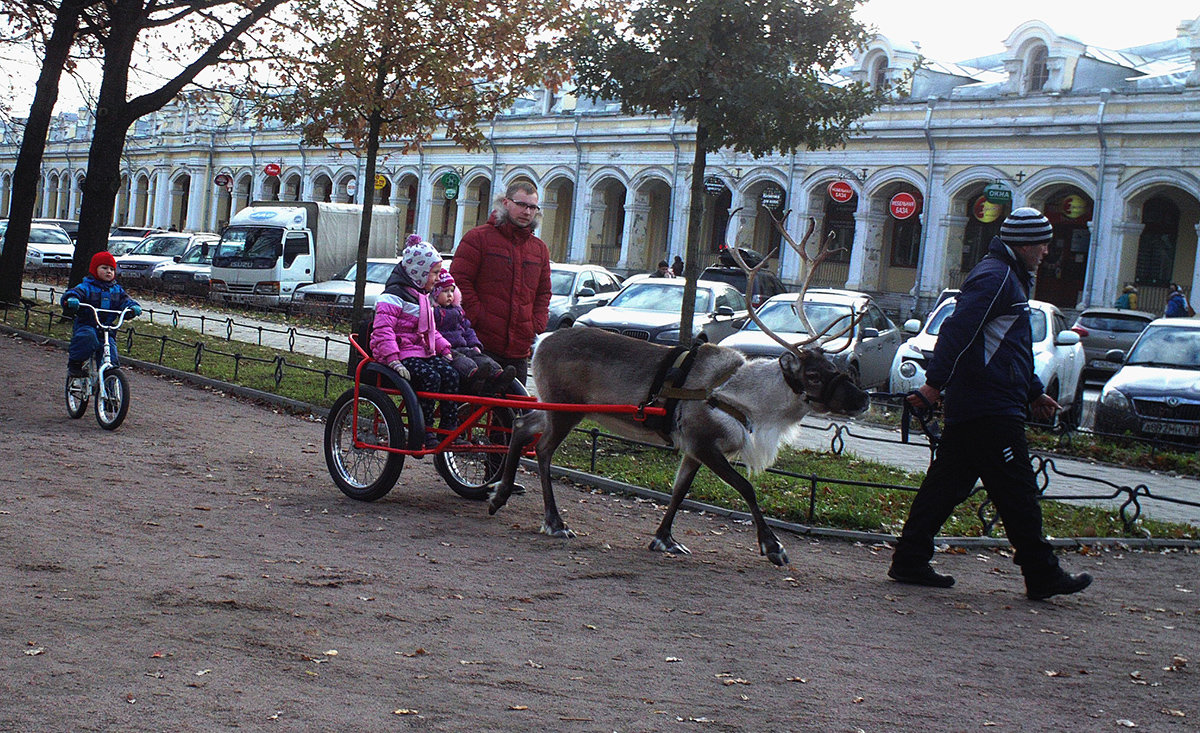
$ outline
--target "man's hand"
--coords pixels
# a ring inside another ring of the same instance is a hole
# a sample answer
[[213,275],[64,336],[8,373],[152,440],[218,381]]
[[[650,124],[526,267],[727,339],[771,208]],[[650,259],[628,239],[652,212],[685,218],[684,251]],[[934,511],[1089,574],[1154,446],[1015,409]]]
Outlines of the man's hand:
[[1030,408],[1032,416],[1036,419],[1043,422],[1049,422],[1058,411],[1062,409],[1061,405],[1055,400],[1048,395],[1044,393],[1030,403]]
[[[916,392],[921,396],[915,395],[910,395],[906,398],[910,405],[919,410],[929,409],[930,406],[935,406],[941,397],[941,391],[927,384],[923,384]],[[924,401],[920,398],[924,397]]]

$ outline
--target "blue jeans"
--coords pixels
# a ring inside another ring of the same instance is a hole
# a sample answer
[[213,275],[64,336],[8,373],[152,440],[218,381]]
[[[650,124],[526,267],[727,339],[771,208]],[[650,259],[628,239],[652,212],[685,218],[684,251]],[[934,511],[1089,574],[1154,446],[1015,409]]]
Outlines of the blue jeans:
[[[73,328],[73,332],[68,352],[69,361],[82,363],[94,355],[101,348],[100,331],[95,325],[76,323]],[[110,335],[109,339],[112,347],[112,360],[114,365],[118,364],[118,360],[116,339]]]

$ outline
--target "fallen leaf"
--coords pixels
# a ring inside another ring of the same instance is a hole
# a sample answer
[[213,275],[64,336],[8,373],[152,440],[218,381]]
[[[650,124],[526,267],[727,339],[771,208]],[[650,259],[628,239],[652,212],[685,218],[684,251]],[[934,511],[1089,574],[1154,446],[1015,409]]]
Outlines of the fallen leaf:
[[785,680],[791,682],[807,683],[809,679],[801,677],[790,677]]
[[863,702],[865,698],[861,696],[856,696],[858,697],[853,698],[852,702],[856,704],[862,703]]
[[194,674],[197,676],[202,676],[208,674],[213,670],[210,669],[205,669],[198,671]]
[[330,657],[339,655],[337,650],[328,650],[324,652],[325,657],[326,656],[330,656]]
[[508,710],[521,711],[528,710],[528,707],[525,705],[512,705],[508,706]]
[[537,669],[544,669],[544,665],[537,663],[532,660],[527,660],[527,665],[532,668]]
[[136,703],[136,697],[131,693],[127,694],[125,699],[127,703],[132,704]]
[[1137,724],[1130,720],[1126,719],[1119,719],[1115,721],[1119,725],[1129,728],[1134,728],[1138,727]]
[[23,651],[24,654],[28,656],[35,656],[43,654],[46,651],[41,647],[36,647],[38,648],[28,649]]
[[393,711],[394,714],[399,715],[415,715],[419,714],[419,710],[404,708],[400,708]]
[[1160,711],[1170,716],[1177,717],[1186,717],[1184,712],[1182,710],[1174,709],[1164,708]]
[[677,663],[683,661],[679,658],[675,657],[668,657],[664,659],[668,663]]

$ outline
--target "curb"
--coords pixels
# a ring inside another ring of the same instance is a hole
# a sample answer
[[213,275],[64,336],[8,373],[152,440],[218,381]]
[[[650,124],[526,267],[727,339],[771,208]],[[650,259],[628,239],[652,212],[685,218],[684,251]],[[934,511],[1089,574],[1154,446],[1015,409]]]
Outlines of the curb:
[[[280,397],[271,393],[240,386],[151,363],[121,356],[122,361],[152,372],[254,401],[268,403],[298,414],[310,414],[324,419],[328,418],[328,410],[312,404]],[[1047,541],[1056,548],[1108,547],[1124,549],[1200,549],[1200,540],[1183,540],[1160,538],[1098,538],[1052,538]],[[831,539],[869,544],[895,544],[896,535],[819,527],[770,518],[766,522],[773,528],[803,537]],[[667,504],[670,500],[669,494],[567,468],[551,466],[551,475],[612,493],[627,494]],[[989,537],[937,537],[938,546],[982,549],[1011,547],[1006,539]],[[752,521],[749,513],[715,506],[685,498],[680,508],[746,522]],[[64,341],[0,324],[0,333],[15,335],[36,343],[53,345],[64,350],[68,344]],[[537,470],[536,461],[522,458],[522,466]]]

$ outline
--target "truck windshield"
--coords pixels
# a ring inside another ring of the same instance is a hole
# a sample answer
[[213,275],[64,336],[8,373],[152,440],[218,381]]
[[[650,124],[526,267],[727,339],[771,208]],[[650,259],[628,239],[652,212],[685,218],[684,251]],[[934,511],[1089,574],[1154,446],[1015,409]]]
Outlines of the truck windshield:
[[278,228],[258,227],[229,227],[223,232],[221,240],[213,257],[213,267],[268,268],[273,267],[282,253],[282,230]]

